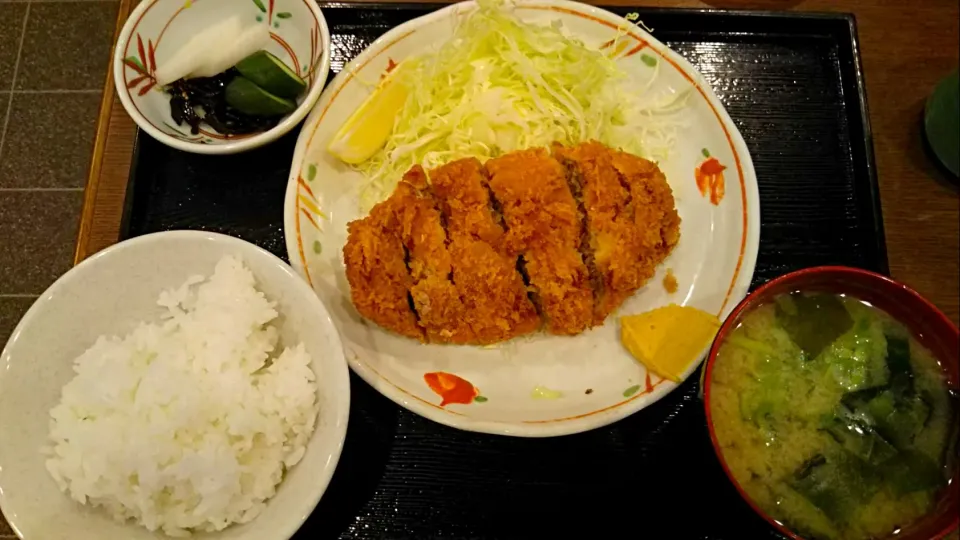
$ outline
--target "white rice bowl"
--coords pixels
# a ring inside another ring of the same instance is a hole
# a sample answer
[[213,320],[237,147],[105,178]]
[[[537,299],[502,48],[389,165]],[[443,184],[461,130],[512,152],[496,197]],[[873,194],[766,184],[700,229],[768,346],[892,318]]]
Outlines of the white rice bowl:
[[165,308],[163,323],[141,323],[126,337],[102,336],[74,362],[77,376],[63,388],[62,400],[51,412],[51,446],[45,449],[47,469],[64,492],[77,501],[103,507],[117,520],[133,519],[151,531],[161,529],[170,536],[186,536],[190,530],[215,531],[256,518],[286,471],[302,458],[317,417],[316,385],[308,354],[301,343],[276,355],[278,330],[270,324],[278,315],[271,302],[255,289],[253,274],[232,256],[220,260],[210,281],[194,276],[178,289],[162,292],[157,303]]
[[16,532],[28,540],[151,539],[192,534],[196,539],[281,540],[292,536],[317,504],[334,471],[344,439],[349,408],[349,378],[337,332],[314,292],[279,259],[241,240],[210,233],[181,231],[144,236],[109,249],[68,272],[37,301],[14,332],[0,360],[0,506]]

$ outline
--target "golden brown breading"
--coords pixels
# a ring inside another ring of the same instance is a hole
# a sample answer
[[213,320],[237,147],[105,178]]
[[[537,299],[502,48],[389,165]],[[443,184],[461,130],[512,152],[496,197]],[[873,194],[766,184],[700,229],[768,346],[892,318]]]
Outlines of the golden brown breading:
[[362,316],[389,330],[408,337],[424,340],[423,330],[418,326],[416,317],[409,304],[408,292],[412,282],[405,263],[404,249],[396,232],[398,224],[390,204],[382,203],[374,207],[366,218],[352,222],[348,225],[348,238],[343,250],[347,277],[350,287],[353,304]]
[[474,157],[451,162],[430,171],[429,176],[433,192],[447,220],[449,234],[453,236],[462,235],[469,235],[494,246],[499,245],[504,235],[502,227],[498,224],[492,211],[490,196],[486,186],[481,163]]
[[399,222],[399,236],[408,253],[408,265],[413,282],[410,292],[421,326],[426,330],[427,338],[432,342],[461,344],[475,342],[476,338],[466,319],[467,314],[456,287],[451,280],[452,270],[452,260],[447,245],[447,237],[440,214],[432,197],[428,192],[419,190],[416,186],[426,187],[425,175],[420,167],[414,167],[400,182],[390,200]]
[[675,210],[672,192],[655,163],[635,156],[611,149],[597,142],[588,142],[571,147],[553,146],[554,155],[567,166],[571,182],[580,188],[582,205],[586,216],[589,240],[585,249],[590,252],[596,271],[601,277],[602,285],[597,292],[595,321],[599,324],[626,299],[654,275],[656,266],[660,264],[675,244],[679,236],[679,218]]
[[680,221],[670,187],[655,163],[591,142],[569,147],[554,145],[552,158],[544,148],[513,152],[482,164],[474,159],[457,160],[431,171],[430,183],[421,167],[411,168],[388,199],[375,207],[368,217],[350,224],[344,254],[353,302],[363,316],[392,331],[427,342],[492,344],[534,331],[544,322],[550,333],[572,335],[600,323],[651,277],[679,240]]
[[673,194],[665,176],[655,163],[621,151],[614,151],[612,160],[624,183],[629,187],[634,214],[634,225],[639,234],[642,248],[638,263],[643,269],[641,276],[644,282],[654,275],[656,266],[662,262],[679,241],[681,220],[676,210]]
[[531,286],[536,290],[536,295],[549,332],[556,334],[576,334],[588,328],[593,322],[593,298],[588,271],[578,250],[581,232],[581,225],[576,203],[567,184],[563,167],[543,149],[532,149],[510,153],[487,162],[485,166],[489,174],[489,185],[495,197],[499,200],[507,227],[507,234],[504,245],[506,253],[522,255]]
[[466,308],[466,317],[479,343],[494,343],[535,331],[540,325],[539,318],[527,295],[526,288],[516,268],[516,257],[511,258],[498,253],[496,249],[503,236],[503,230],[495,220],[490,204],[489,194],[485,186],[480,162],[475,159],[464,159],[449,163],[430,172],[432,190],[447,220],[447,230],[450,240],[454,281]]
[[594,266],[591,270],[597,274],[599,283],[594,285],[596,298],[594,318],[598,325],[628,297],[638,288],[637,269],[629,262],[638,260],[641,247],[638,233],[633,225],[630,195],[612,163],[612,152],[604,145],[591,142],[571,147],[554,146],[553,153],[567,168],[571,185],[578,189],[586,221],[587,241],[581,247],[584,257]]

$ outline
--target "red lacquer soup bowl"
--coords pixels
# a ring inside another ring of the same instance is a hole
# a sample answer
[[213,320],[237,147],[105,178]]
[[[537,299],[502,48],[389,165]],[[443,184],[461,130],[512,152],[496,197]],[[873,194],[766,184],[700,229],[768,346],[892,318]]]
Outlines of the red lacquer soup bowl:
[[[956,325],[930,302],[908,287],[889,278],[869,271],[844,267],[825,266],[806,269],[790,273],[770,281],[747,296],[735,309],[722,325],[708,356],[703,383],[704,400],[708,426],[713,447],[725,472],[746,502],[775,528],[791,538],[800,539],[799,535],[766,513],[755,504],[730,471],[718,442],[711,413],[711,387],[714,366],[720,349],[728,336],[752,309],[773,300],[776,296],[796,291],[847,294],[867,302],[886,312],[906,326],[920,344],[933,353],[945,371],[948,384],[952,390],[960,389],[960,334]],[[952,479],[934,509],[924,517],[900,531],[894,538],[898,540],[923,540],[943,538],[957,529],[960,517],[960,471],[955,470]]]

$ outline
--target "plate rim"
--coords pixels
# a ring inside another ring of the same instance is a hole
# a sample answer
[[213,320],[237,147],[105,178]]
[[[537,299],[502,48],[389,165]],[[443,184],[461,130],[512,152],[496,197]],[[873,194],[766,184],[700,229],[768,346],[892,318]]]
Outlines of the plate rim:
[[[740,132],[709,84],[692,64],[640,27],[607,10],[571,0],[515,0],[514,6],[544,9],[575,16],[582,16],[611,28],[623,27],[638,40],[647,42],[697,88],[717,117],[733,151],[741,183],[742,227],[741,248],[737,266],[719,313],[723,320],[747,293],[753,278],[759,246],[760,208],[758,183],[749,150]],[[408,392],[379,373],[371,366],[345,351],[350,368],[381,394],[415,414],[453,428],[474,432],[525,437],[549,437],[579,433],[608,425],[627,417],[658,401],[681,384],[668,381],[648,392],[640,392],[621,401],[587,413],[543,421],[511,422],[473,418],[440,407]],[[293,158],[284,201],[284,236],[290,264],[313,288],[312,281],[304,263],[305,254],[299,231],[299,208],[296,203],[302,167],[320,121],[330,107],[334,98],[359,69],[383,51],[421,27],[475,7],[475,0],[467,0],[446,6],[398,25],[379,37],[348,63],[327,86],[300,132]],[[688,367],[680,378],[684,382],[701,366],[704,354]],[[648,400],[637,400],[642,396],[647,396]]]

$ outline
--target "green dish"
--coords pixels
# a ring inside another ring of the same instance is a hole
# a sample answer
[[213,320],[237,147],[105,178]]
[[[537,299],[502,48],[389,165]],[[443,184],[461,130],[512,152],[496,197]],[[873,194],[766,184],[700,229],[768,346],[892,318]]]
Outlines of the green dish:
[[927,140],[933,152],[945,167],[955,176],[960,176],[960,78],[956,70],[940,82],[928,100],[925,109],[924,124]]

